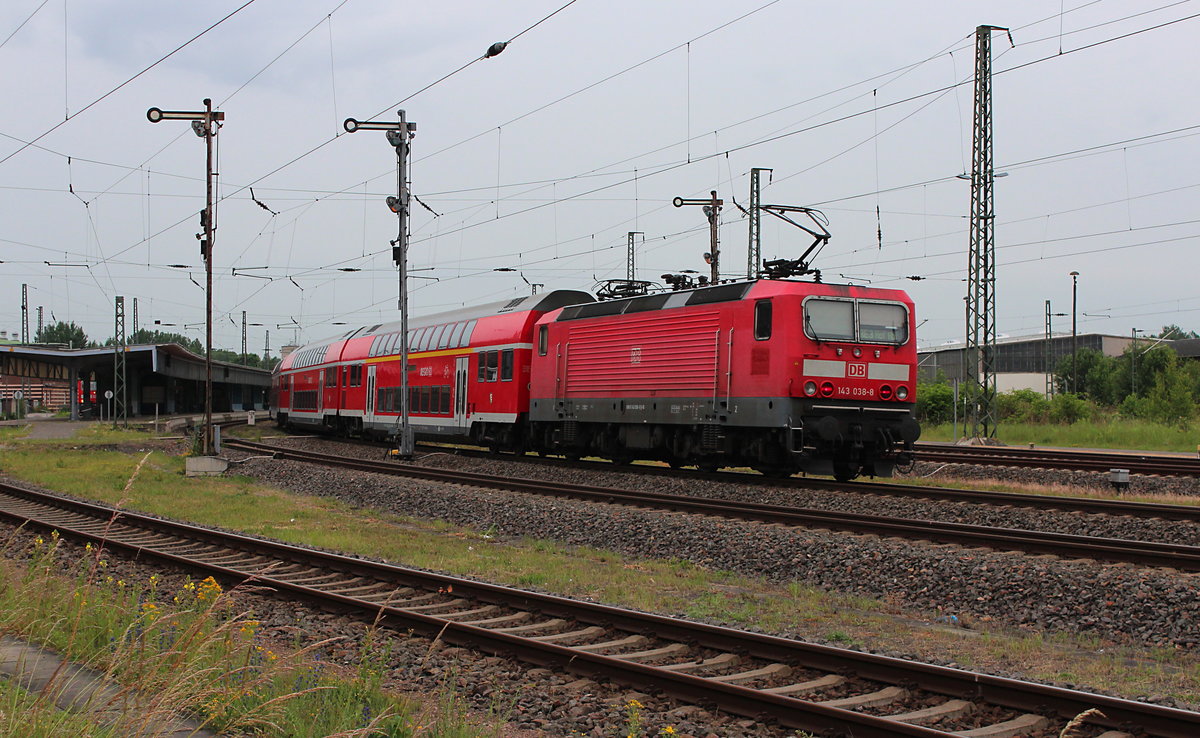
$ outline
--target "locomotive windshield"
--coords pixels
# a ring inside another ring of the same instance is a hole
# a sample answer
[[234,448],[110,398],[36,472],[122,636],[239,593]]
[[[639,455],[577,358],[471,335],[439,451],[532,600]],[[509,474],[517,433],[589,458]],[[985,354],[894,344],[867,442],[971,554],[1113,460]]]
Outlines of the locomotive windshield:
[[812,298],[804,302],[804,322],[806,334],[819,341],[844,341],[900,345],[905,343],[908,337],[907,310],[903,304],[858,301],[843,299]]
[[804,305],[806,331],[816,340],[855,341],[854,318],[854,303],[847,300],[810,299]]
[[907,338],[907,311],[903,305],[894,304],[859,302],[859,340],[863,342],[895,344],[903,344]]

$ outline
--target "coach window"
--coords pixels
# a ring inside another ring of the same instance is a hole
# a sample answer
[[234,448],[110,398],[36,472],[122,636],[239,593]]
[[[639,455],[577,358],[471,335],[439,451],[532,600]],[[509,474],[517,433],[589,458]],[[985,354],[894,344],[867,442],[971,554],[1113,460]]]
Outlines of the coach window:
[[488,351],[486,354],[486,382],[497,382],[498,367],[499,351]]
[[838,341],[855,341],[854,318],[854,305],[852,301],[814,298],[804,302],[804,325],[806,334],[817,340]]
[[335,387],[337,384],[337,379],[338,367],[333,367],[325,371],[325,387]]
[[440,405],[439,412],[442,414],[449,414],[451,411],[451,388],[448,384],[440,387]]
[[905,305],[890,303],[859,302],[859,329],[860,341],[898,345],[906,343],[908,331],[907,311]]
[[419,413],[428,414],[430,411],[431,387],[426,386],[420,388],[420,392],[421,396]]
[[444,330],[440,333],[438,341],[438,350],[452,347],[451,337],[455,328],[455,324],[448,324],[444,326]]
[[511,381],[513,377],[514,359],[514,349],[506,349],[501,352],[500,363],[500,381]]
[[456,348],[461,345],[460,341],[466,324],[463,322],[458,322],[453,325],[453,329],[447,342],[449,348]]
[[465,347],[469,345],[471,336],[476,323],[475,319],[467,322],[459,343],[459,347]]
[[762,300],[755,303],[754,320],[754,336],[756,340],[765,340],[771,338],[772,328],[772,304],[770,300]]
[[434,329],[433,327],[427,327],[422,329],[421,334],[418,340],[418,351],[424,351],[429,349]]
[[539,326],[538,337],[538,356],[544,356],[547,354],[548,346],[548,326],[543,325]]

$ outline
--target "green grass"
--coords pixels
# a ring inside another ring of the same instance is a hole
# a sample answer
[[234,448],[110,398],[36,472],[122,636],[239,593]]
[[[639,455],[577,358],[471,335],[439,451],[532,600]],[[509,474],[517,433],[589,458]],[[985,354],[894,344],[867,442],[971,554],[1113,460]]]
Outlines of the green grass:
[[[1036,445],[1103,449],[1184,452],[1196,453],[1200,442],[1200,430],[1193,424],[1186,429],[1137,420],[1098,420],[1080,422],[1068,425],[1017,423],[1002,422],[998,425],[997,438],[1010,445]],[[950,442],[954,440],[953,424],[922,426],[922,440]],[[960,424],[959,433],[963,432]]]
[[[351,673],[327,668],[327,663],[310,658],[321,643],[286,651],[259,638],[259,622],[233,608],[233,600],[213,579],[187,583],[173,591],[160,590],[156,575],[147,582],[126,582],[106,574],[107,563],[99,549],[74,559],[60,551],[60,540],[55,536],[37,536],[28,547],[29,563],[22,568],[10,561],[0,562],[0,631],[13,632],[100,671],[133,694],[137,709],[117,714],[113,734],[129,735],[182,711],[221,732],[311,738],[368,728],[369,735],[462,737],[486,734],[470,724],[456,695],[445,691],[433,709],[417,700],[384,692],[382,685],[389,661],[388,649],[373,630],[359,648],[357,667]],[[23,706],[14,729],[1,735],[105,735],[85,725],[77,732],[61,726],[66,719],[50,704]],[[434,716],[433,725],[426,725],[425,715]],[[21,694],[0,695],[20,701]],[[5,548],[16,545],[15,535]],[[51,726],[42,734],[42,722]]]
[[[792,633],[801,638],[842,641],[866,647],[899,650],[962,663],[991,664],[1008,671],[1043,670],[1047,675],[1072,669],[1084,683],[1132,696],[1159,693],[1200,695],[1200,659],[1195,654],[1164,652],[1105,644],[1105,653],[1141,659],[1153,667],[1130,676],[1114,670],[1111,664],[1090,658],[1079,664],[1079,654],[1095,650],[1094,639],[1067,634],[1066,641],[1044,649],[1022,648],[1029,643],[1025,634],[993,630],[988,643],[939,630],[913,626],[938,614],[906,611],[899,596],[893,601],[828,592],[798,582],[778,583],[709,568],[680,558],[638,559],[597,548],[573,547],[542,539],[497,537],[495,530],[482,531],[353,508],[335,500],[289,493],[240,477],[184,478],[181,458],[154,451],[127,492],[126,486],[141,455],[88,447],[70,452],[16,444],[5,453],[6,472],[40,485],[134,509],[387,560],[515,586],[528,586],[555,593],[653,612],[679,613],[732,625]],[[1008,644],[993,650],[991,643]],[[973,626],[988,629],[986,621]]]
[[4,426],[0,426],[0,443],[18,440],[23,438],[27,434],[29,429],[29,425],[8,425]]

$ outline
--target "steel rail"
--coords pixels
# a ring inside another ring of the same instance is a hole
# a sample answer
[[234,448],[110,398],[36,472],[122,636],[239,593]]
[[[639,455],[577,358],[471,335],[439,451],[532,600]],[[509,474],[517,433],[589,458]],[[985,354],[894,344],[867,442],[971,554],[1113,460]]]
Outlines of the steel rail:
[[[1182,505],[1056,495],[1043,495],[869,481],[841,482],[810,477],[771,477],[752,472],[727,470],[711,472],[636,464],[624,467],[623,471],[639,474],[701,479],[730,483],[812,490],[825,490],[902,497],[913,497],[980,504],[1072,511],[1090,514],[1120,515],[1200,523],[1200,505]],[[487,450],[434,444],[421,444],[424,448],[452,452],[457,455],[511,459],[525,463],[556,464],[613,471],[613,463],[600,461],[569,461],[564,458],[526,455],[496,455]]]
[[[865,679],[912,685],[933,692],[1020,710],[1031,710],[1067,719],[1093,707],[1104,712],[1093,723],[1116,728],[1135,726],[1156,737],[1183,738],[1200,734],[1200,713],[1055,687],[692,622],[443,575],[176,522],[0,483],[0,517],[34,528],[52,530],[140,558],[151,558],[239,583],[247,581],[339,611],[429,635],[444,641],[580,675],[607,678],[711,705],[731,713],[761,719],[766,716],[790,727],[863,736],[947,736],[951,733],[668,670],[523,637],[337,593],[271,576],[262,558],[434,591],[449,590],[484,601],[635,633],[646,633],[773,661],[786,658],[806,667],[840,673],[849,671]],[[179,545],[180,540],[201,542],[251,556],[256,565],[242,570],[229,563],[210,563],[164,549]],[[175,539],[151,544],[121,540],[124,535],[144,535],[147,530]]]
[[1200,459],[1194,458],[1138,453],[1083,451],[1037,448],[1033,449],[1007,446],[957,446],[945,444],[919,443],[916,449],[917,460],[988,465],[1001,465],[1028,468],[1048,468],[1106,472],[1114,468],[1128,469],[1131,473],[1178,476],[1200,476]]
[[1200,571],[1200,546],[1104,538],[1014,529],[1001,529],[969,524],[920,520],[650,492],[499,476],[397,463],[352,459],[331,454],[283,449],[265,444],[239,440],[225,442],[228,447],[271,454],[278,458],[375,473],[520,492],[717,516],[726,518],[807,527],[813,527],[956,544],[1152,566],[1177,568],[1182,571]]

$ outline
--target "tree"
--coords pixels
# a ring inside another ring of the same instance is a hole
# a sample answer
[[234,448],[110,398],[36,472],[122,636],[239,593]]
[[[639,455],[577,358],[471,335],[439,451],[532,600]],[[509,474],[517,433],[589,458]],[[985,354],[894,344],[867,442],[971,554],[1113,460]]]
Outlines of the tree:
[[[129,344],[157,344],[176,343],[192,353],[203,355],[203,346],[198,340],[190,338],[182,334],[143,329],[139,329],[129,336],[127,342]],[[111,346],[115,343],[114,339],[110,338],[105,341],[105,346]]]
[[1154,384],[1147,397],[1147,412],[1151,419],[1169,425],[1184,425],[1194,416],[1196,408],[1188,374],[1181,368],[1173,352],[1171,352],[1166,368],[1155,377]]
[[71,348],[85,348],[95,344],[90,343],[83,328],[72,322],[60,321],[43,326],[35,336],[35,343],[58,344],[64,344]]
[[1195,331],[1186,331],[1173,323],[1162,328],[1157,337],[1170,340],[1191,339],[1200,338],[1200,334]]

